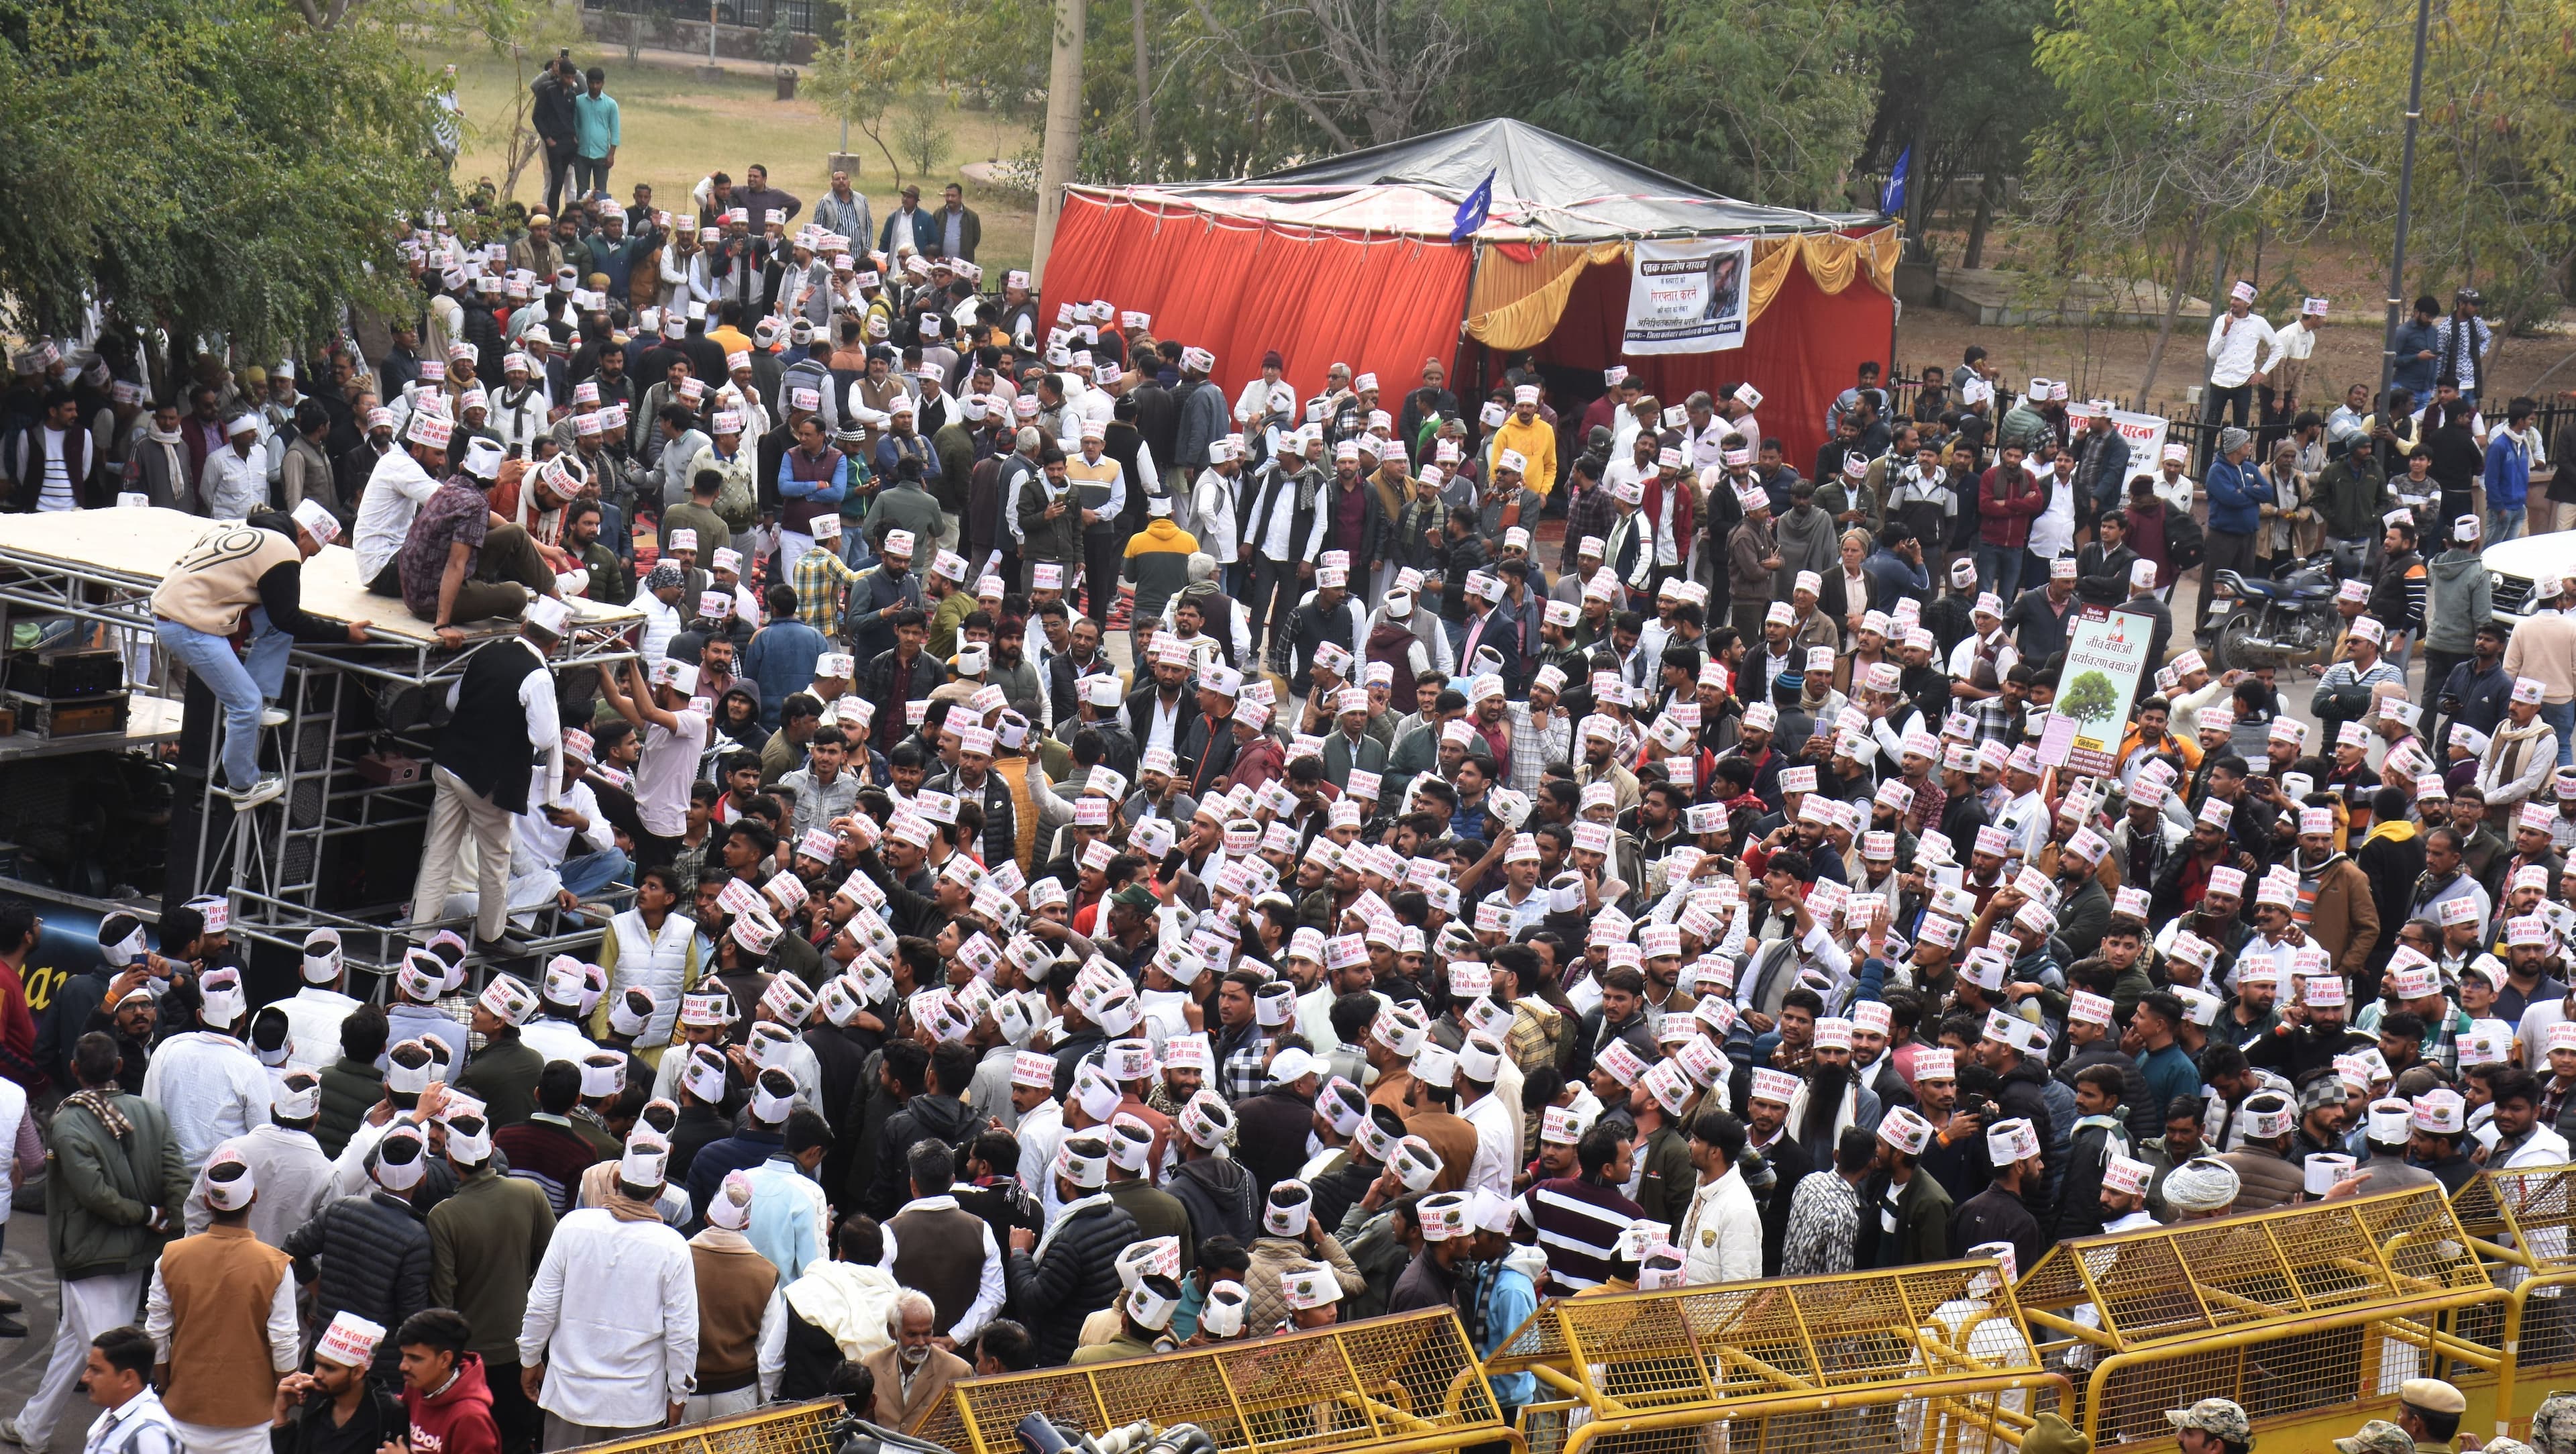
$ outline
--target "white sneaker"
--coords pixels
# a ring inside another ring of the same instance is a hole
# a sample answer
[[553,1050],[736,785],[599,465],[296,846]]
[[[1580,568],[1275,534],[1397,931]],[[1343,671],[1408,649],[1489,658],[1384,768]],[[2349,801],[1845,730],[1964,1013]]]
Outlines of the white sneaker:
[[250,788],[237,790],[226,790],[225,794],[231,801],[235,812],[245,811],[280,797],[286,787],[282,776],[267,776],[260,779]]
[[281,708],[272,705],[261,708],[260,725],[264,728],[273,728],[284,725],[290,718],[290,714]]
[[0,1421],[0,1440],[23,1447],[28,1447],[17,1417],[11,1417]]

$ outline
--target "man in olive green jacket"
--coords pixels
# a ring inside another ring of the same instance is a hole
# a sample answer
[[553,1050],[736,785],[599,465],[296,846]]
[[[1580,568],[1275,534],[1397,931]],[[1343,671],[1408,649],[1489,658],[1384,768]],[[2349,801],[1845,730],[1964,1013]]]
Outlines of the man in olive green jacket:
[[52,1121],[46,1221],[49,1254],[60,1283],[60,1319],[43,1382],[15,1419],[0,1425],[0,1436],[32,1449],[45,1449],[85,1370],[90,1341],[98,1334],[132,1323],[147,1279],[165,1243],[181,1231],[191,1180],[161,1109],[118,1085],[119,1048],[111,1037],[95,1032],[83,1035],[72,1050],[72,1068],[82,1087],[65,1100]]
[[545,1192],[532,1181],[498,1174],[494,1168],[490,1126],[467,1114],[449,1122],[446,1156],[458,1179],[456,1191],[433,1207],[426,1220],[433,1252],[428,1291],[430,1306],[453,1308],[464,1316],[475,1334],[469,1350],[481,1355],[503,1449],[532,1448],[542,1430],[543,1416],[521,1387],[517,1338],[525,1316],[528,1290],[552,1235],[556,1221]]

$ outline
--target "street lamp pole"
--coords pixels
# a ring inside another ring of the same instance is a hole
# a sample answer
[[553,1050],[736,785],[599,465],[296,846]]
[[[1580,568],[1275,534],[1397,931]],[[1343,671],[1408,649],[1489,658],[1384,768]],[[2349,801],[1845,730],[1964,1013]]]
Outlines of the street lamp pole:
[[2386,302],[2382,370],[2379,382],[2379,396],[2383,401],[2392,382],[2396,356],[2396,336],[2404,310],[2403,277],[2411,211],[2411,183],[2416,153],[2429,23],[2429,0],[2418,0],[2410,89],[2404,117],[2405,126],[2392,259]]

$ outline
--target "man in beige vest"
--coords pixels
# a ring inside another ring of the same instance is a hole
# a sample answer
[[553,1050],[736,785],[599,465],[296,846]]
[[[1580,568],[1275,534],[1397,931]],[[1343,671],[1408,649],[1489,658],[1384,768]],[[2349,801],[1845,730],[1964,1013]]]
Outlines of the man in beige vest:
[[775,1339],[762,1336],[784,1313],[777,1267],[743,1235],[750,1219],[754,1186],[747,1172],[734,1171],[723,1179],[706,1207],[706,1226],[689,1243],[698,1307],[698,1346],[694,1394],[687,1400],[684,1420],[690,1422],[748,1411],[762,1403],[779,1378],[780,1366],[761,1367],[760,1350],[765,1347],[784,1348],[783,1331]]
[[149,1287],[144,1328],[157,1350],[156,1382],[166,1390],[162,1401],[191,1454],[267,1454],[278,1378],[299,1366],[301,1333],[287,1255],[257,1240],[247,1223],[257,1189],[251,1168],[237,1151],[226,1148],[211,1156],[204,1170],[212,1223],[204,1233],[175,1241],[163,1250]]
[[[337,522],[318,502],[304,502],[292,518],[262,512],[254,523],[217,525],[178,559],[151,598],[158,638],[167,650],[210,688],[225,709],[225,736],[221,756],[226,790],[238,811],[259,805],[282,793],[282,778],[258,776],[257,753],[262,708],[281,690],[292,644],[362,643],[368,639],[365,621],[338,627],[303,613],[300,606],[300,567],[340,532]],[[252,629],[246,658],[236,655],[229,639],[246,618]]]

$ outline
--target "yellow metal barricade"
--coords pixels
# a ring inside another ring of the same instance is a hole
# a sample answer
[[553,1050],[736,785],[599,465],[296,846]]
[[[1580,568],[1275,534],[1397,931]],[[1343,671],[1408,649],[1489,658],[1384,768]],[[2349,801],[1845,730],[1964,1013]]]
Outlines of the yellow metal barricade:
[[2078,1426],[2104,1448],[2171,1445],[2165,1411],[2214,1395],[2244,1406],[2262,1440],[2293,1448],[2316,1447],[2394,1404],[2396,1390],[2407,1378],[2496,1372],[2504,1359],[2480,1318],[2506,1301],[2438,1187],[2339,1201],[2061,1243],[2014,1289],[2047,1366],[2067,1372],[2080,1390]]
[[2501,1348],[2506,1355],[2494,1376],[2464,1379],[2461,1386],[2472,1402],[2468,1429],[2492,1427],[2499,1434],[2527,1428],[2528,1418],[2548,1391],[2576,1383],[2576,1249],[2576,1167],[2560,1166],[2480,1174],[2452,1196],[2454,1213],[2506,1298],[2500,1303],[2464,1316],[2462,1325],[2482,1342]]
[[1444,1310],[1400,1315],[1135,1359],[961,1381],[909,1431],[963,1454],[1018,1454],[1014,1426],[1032,1410],[1096,1434],[1143,1419],[1163,1425],[1198,1423],[1227,1454],[1293,1450],[1364,1449],[1373,1454],[1430,1454],[1488,1444],[1520,1445],[1519,1436],[1504,1423],[1472,1346],[1455,1313]]
[[584,1454],[832,1454],[831,1432],[847,1411],[841,1399],[833,1398],[786,1405],[775,1405],[732,1416],[693,1423],[630,1438],[583,1446]]
[[1585,1297],[1546,1303],[1487,1360],[1488,1377],[1528,1372],[1540,1383],[1539,1396],[1520,1412],[1532,1454],[1799,1454],[1804,1451],[1964,1454],[2017,1443],[2036,1412],[2067,1409],[2067,1381],[2042,1367],[1997,1262],[1978,1260],[1886,1271]]

